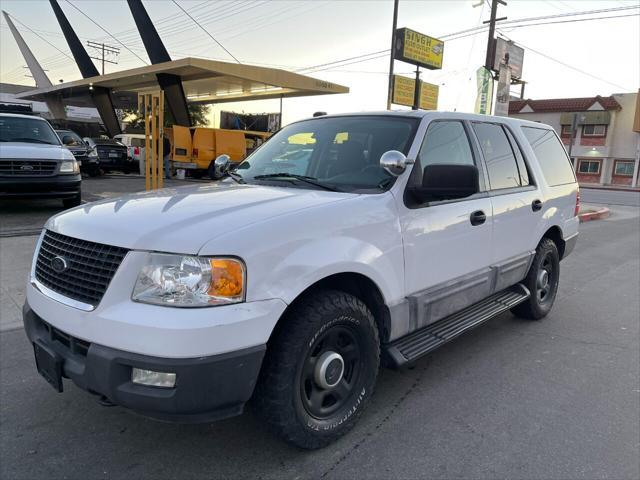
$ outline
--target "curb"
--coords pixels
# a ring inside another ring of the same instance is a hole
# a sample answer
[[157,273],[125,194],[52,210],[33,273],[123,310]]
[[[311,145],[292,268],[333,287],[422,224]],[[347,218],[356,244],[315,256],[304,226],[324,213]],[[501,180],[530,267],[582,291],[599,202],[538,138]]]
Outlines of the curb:
[[589,221],[603,219],[609,217],[610,213],[609,208],[604,207],[592,212],[588,212],[582,213],[578,215],[580,223],[583,223]]
[[602,190],[613,191],[636,192],[640,192],[640,187],[627,187],[625,186],[619,187],[607,185],[591,184],[579,184],[580,188],[583,189]]

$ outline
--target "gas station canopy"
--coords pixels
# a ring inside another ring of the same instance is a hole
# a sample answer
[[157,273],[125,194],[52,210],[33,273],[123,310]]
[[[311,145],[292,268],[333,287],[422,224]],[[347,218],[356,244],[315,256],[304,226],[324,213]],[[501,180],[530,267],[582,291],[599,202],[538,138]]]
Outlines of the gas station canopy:
[[329,94],[348,93],[350,88],[307,76],[279,69],[231,63],[189,57],[183,59],[126,70],[32,90],[15,96],[19,98],[44,102],[47,98],[58,98],[68,105],[87,107],[95,106],[90,94],[92,87],[105,87],[111,90],[114,106],[118,108],[137,108],[137,94],[159,90],[156,74],[172,74],[181,77],[183,88],[188,102],[204,104]]

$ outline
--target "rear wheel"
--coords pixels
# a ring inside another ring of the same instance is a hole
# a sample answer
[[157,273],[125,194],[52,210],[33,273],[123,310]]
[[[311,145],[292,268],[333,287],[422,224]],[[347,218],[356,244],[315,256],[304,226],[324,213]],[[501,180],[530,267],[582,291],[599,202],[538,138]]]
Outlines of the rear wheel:
[[286,441],[301,448],[312,449],[323,447],[339,438],[351,429],[361,414],[373,391],[379,366],[379,342],[377,329],[372,314],[360,300],[349,294],[337,291],[319,291],[301,300],[283,318],[270,342],[254,397],[257,409],[276,433]]
[[537,248],[533,261],[526,278],[522,283],[528,288],[531,293],[530,299],[518,305],[511,310],[517,316],[534,320],[540,319],[546,316],[552,308],[557,292],[559,281],[560,268],[559,255],[557,248],[554,242],[547,238],[543,238]]
[[62,200],[63,205],[65,209],[72,208],[80,205],[81,203],[81,194],[80,191],[77,195],[71,198],[67,198]]

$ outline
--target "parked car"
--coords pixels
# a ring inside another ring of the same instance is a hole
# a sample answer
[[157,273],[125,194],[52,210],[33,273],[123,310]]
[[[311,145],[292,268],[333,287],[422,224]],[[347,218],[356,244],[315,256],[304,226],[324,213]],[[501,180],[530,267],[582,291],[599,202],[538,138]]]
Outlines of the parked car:
[[54,216],[45,226],[36,249],[24,313],[25,332],[34,344],[38,371],[60,392],[65,378],[108,401],[148,416],[171,421],[208,421],[240,414],[250,398],[266,423],[283,439],[302,448],[319,448],[345,434],[362,414],[373,393],[381,360],[393,367],[408,365],[459,335],[506,311],[536,321],[548,315],[555,301],[560,277],[560,261],[572,252],[578,236],[579,187],[564,147],[550,126],[516,119],[465,114],[417,111],[327,116],[292,123],[281,130],[233,170],[226,170],[230,159],[224,155],[216,160],[216,169],[230,176],[215,185],[198,185],[140,193],[103,201]]
[[61,198],[66,209],[81,204],[81,178],[78,163],[71,152],[62,145],[60,139],[47,121],[39,117],[27,115],[0,113],[0,198]]
[[86,173],[90,176],[94,177],[100,174],[99,162],[97,155],[78,134],[71,130],[65,129],[57,129],[56,132],[65,147],[71,151],[78,162],[81,172]]
[[145,134],[140,134],[125,133],[114,136],[114,140],[118,141],[127,147],[129,158],[133,160],[138,166],[138,170],[141,175],[145,174],[144,168],[145,158]]
[[127,147],[116,140],[105,138],[87,138],[86,141],[91,150],[90,155],[96,155],[98,160],[99,167],[102,172],[120,171],[124,173],[136,172],[138,169],[138,164],[129,158]]

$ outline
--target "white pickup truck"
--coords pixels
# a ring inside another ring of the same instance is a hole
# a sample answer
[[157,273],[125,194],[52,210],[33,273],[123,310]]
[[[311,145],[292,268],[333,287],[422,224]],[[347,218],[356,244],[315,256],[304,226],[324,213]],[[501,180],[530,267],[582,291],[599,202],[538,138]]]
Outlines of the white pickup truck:
[[[395,367],[407,365],[468,330],[505,311],[537,321],[547,315],[555,301],[562,259],[572,251],[577,239],[579,194],[574,172],[559,138],[550,126],[512,119],[464,114],[417,111],[324,116],[287,125],[218,183],[141,193],[84,205],[50,218],[37,244],[24,310],[25,330],[34,347],[38,371],[60,392],[64,377],[103,400],[158,419],[189,422],[207,421],[239,414],[250,399],[274,431],[288,442],[303,448],[320,448],[347,432],[361,415],[373,392],[380,364]],[[215,164],[224,172],[227,159],[223,156]]]

